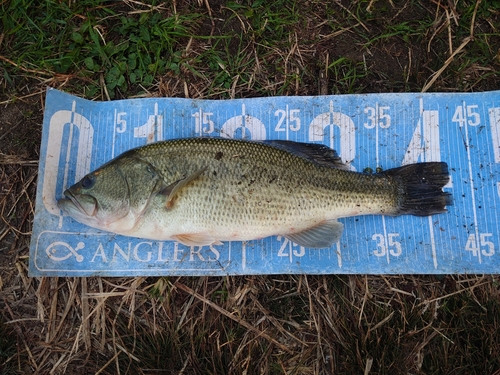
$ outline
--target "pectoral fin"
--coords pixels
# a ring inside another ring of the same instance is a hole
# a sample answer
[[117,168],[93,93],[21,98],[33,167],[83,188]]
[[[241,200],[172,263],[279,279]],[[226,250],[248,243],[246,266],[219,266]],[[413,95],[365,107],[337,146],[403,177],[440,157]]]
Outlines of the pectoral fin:
[[188,184],[192,181],[199,177],[208,167],[205,167],[201,169],[165,187],[159,191],[159,194],[166,195],[166,201],[165,206],[168,210],[172,208],[174,199],[177,193]]
[[310,248],[323,248],[330,247],[335,243],[339,241],[343,231],[343,224],[335,220],[327,220],[315,226],[300,232],[286,235],[285,237],[291,241],[298,244],[298,245]]
[[213,245],[211,244],[217,245],[221,245],[222,243],[213,237],[208,234],[204,233],[190,233],[188,234],[181,234],[172,236],[171,239],[180,243],[187,246],[200,246]]

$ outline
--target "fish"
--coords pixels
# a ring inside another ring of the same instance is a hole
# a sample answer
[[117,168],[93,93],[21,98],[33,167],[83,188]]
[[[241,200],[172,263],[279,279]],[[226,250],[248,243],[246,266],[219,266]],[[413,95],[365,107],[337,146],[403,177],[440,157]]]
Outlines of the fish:
[[375,173],[362,173],[350,170],[333,149],[321,144],[276,140],[260,141],[207,137],[168,140],[153,143],[127,151],[85,176],[78,182],[64,191],[64,198],[58,199],[58,207],[67,215],[79,222],[97,229],[128,236],[161,241],[175,241],[190,246],[218,245],[226,241],[248,241],[273,236],[282,236],[299,245],[309,248],[329,248],[340,240],[345,226],[337,219],[361,215],[405,215],[426,216],[448,212],[446,206],[452,205],[452,194],[443,190],[450,179],[447,162],[427,162],[411,164]]

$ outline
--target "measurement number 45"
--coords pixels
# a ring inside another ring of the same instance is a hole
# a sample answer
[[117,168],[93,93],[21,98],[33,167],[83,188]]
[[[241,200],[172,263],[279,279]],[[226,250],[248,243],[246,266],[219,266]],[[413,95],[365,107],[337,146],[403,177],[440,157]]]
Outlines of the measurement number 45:
[[476,126],[480,124],[480,115],[477,111],[478,109],[478,105],[466,105],[465,103],[461,106],[457,106],[452,118],[452,122],[458,123],[461,128],[466,124],[472,126]]
[[491,233],[479,233],[479,244],[478,239],[475,234],[470,234],[467,241],[465,246],[465,250],[472,252],[473,256],[477,257],[481,255],[486,256],[491,256],[495,254],[494,244],[487,238],[494,235]]

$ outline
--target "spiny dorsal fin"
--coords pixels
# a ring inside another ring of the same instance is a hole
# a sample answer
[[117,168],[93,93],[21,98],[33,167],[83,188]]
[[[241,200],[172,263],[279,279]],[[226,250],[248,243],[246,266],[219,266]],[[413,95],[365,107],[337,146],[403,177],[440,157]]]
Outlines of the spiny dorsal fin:
[[304,143],[284,140],[264,140],[263,143],[282,149],[315,163],[315,164],[327,166],[345,170],[349,170],[349,166],[342,162],[336,151],[323,144]]

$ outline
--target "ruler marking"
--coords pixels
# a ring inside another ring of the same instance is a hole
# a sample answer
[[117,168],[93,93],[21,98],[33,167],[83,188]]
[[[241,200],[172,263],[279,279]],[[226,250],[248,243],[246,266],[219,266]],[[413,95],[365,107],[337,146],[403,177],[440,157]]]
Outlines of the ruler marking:
[[[422,131],[424,135],[424,143],[426,148],[424,152],[424,161],[428,162],[441,160],[440,153],[439,143],[435,143],[440,141],[439,134],[439,105],[437,110],[422,111],[422,124],[423,128]],[[428,219],[431,249],[431,253],[434,267],[436,270],[438,266],[433,221],[430,215]]]
[[[355,273],[373,272],[378,267],[384,272],[450,272],[498,272],[499,254],[500,213],[496,208],[500,201],[500,103],[483,101],[481,113],[472,102],[472,95],[456,95],[453,99],[437,98],[430,107],[430,95],[420,99],[420,117],[417,124],[419,98],[412,98],[409,106],[405,103],[401,112],[396,112],[394,99],[388,103],[394,112],[392,132],[387,133],[381,116],[385,113],[379,109],[386,104],[375,99],[360,99],[361,104],[353,109],[339,99],[324,101],[325,109],[330,101],[329,132],[325,129],[321,143],[344,147],[343,135],[361,138],[356,145],[356,163],[373,164],[373,152],[376,153],[376,168],[386,163],[399,162],[395,159],[403,151],[414,156],[417,162],[445,160],[458,181],[453,191],[456,202],[449,215],[428,216],[429,237],[425,237],[425,223],[406,216],[399,225],[382,215],[382,221],[362,218],[355,224],[360,233],[345,233],[343,239],[330,248],[322,250],[309,250],[309,258],[316,270],[335,269],[335,264]],[[92,115],[88,120],[98,122],[101,130],[97,144],[108,144],[112,136],[112,153],[119,153],[128,143],[133,144],[133,138],[119,137],[120,128],[117,124],[122,107],[118,104],[115,110],[111,105],[108,111]],[[174,121],[175,116],[179,116],[175,109],[165,106],[164,112],[158,111],[158,102],[155,106],[155,121],[151,125],[155,140],[160,140],[168,132],[171,138],[191,135],[187,129],[195,127],[183,116]],[[278,105],[285,110],[286,134],[273,132],[273,112],[260,112],[259,118],[267,119],[268,134],[307,143],[309,116],[318,110],[314,104],[309,112],[303,111],[301,131],[293,135],[290,126],[296,124],[288,118],[291,108],[302,107],[291,98],[290,103]],[[232,270],[228,273],[280,271],[280,265],[267,264],[252,266],[258,259],[259,250],[263,261],[272,258],[274,251],[274,240],[265,241],[261,249],[252,247],[247,254],[246,243],[241,243],[241,270]],[[74,152],[83,116],[88,110],[85,105],[77,114],[74,107],[67,134],[69,138],[61,150],[66,150],[63,185],[71,184],[74,164]],[[359,121],[365,104],[370,100],[375,108],[375,134],[362,138],[367,132]],[[256,118],[255,108],[247,112],[251,105],[247,101],[241,108],[242,137],[246,138],[246,120]],[[455,107],[463,114],[463,120],[452,121],[447,105]],[[348,118],[361,125],[352,132],[345,132]],[[178,125],[163,128],[163,116],[167,116]],[[289,261],[295,260],[294,247],[288,243]],[[380,256],[385,251],[386,264],[375,258],[374,253]],[[224,107],[214,107],[218,117],[224,115]],[[405,254],[399,253],[395,242],[404,246]],[[105,121],[113,119],[113,129],[104,126]],[[481,114],[481,126],[477,126],[475,114]],[[203,117],[200,110],[200,131],[203,132]],[[496,250],[494,258],[490,256],[493,242]],[[227,247],[230,261],[232,249],[230,242]],[[402,135],[396,135],[399,128],[404,134],[404,143]],[[460,149],[462,144],[466,147],[466,155]],[[415,147],[405,141],[411,138]],[[82,161],[77,157],[76,163],[77,167]],[[295,267],[285,269],[295,273]],[[445,132],[440,136],[439,125]],[[347,257],[345,266],[341,255]],[[33,234],[40,233],[40,225]],[[369,237],[378,232],[376,239]],[[442,111],[434,110],[438,104]],[[99,152],[92,157],[102,157]],[[495,93],[495,98],[499,98],[500,92]],[[250,255],[250,267],[246,264]],[[425,246],[418,245],[422,239]],[[130,262],[132,272],[135,266]],[[471,197],[465,195],[470,191]]]
[[492,141],[493,147],[494,159],[495,163],[500,163],[500,106],[495,108],[490,108],[488,112],[489,112],[489,116],[491,128]]
[[[338,267],[341,268],[342,268],[342,256],[340,244],[340,242],[339,240],[336,244],[337,248],[337,252]],[[330,256],[330,251],[329,253],[329,258]]]
[[246,268],[246,242],[244,241],[243,240],[241,249],[242,251],[242,269],[245,270]]
[[479,234],[477,216],[476,203],[474,189],[474,184],[472,168],[471,154],[470,149],[470,145],[468,131],[468,123],[464,124],[465,134],[465,142],[467,150],[467,158],[469,174],[469,179],[471,194],[472,205],[474,225],[476,247],[477,251],[478,261],[481,265],[482,261],[481,253],[479,245]]
[[437,255],[433,226],[432,216],[428,216],[428,222],[430,230],[430,235],[431,251],[434,268],[436,269],[438,268]]

